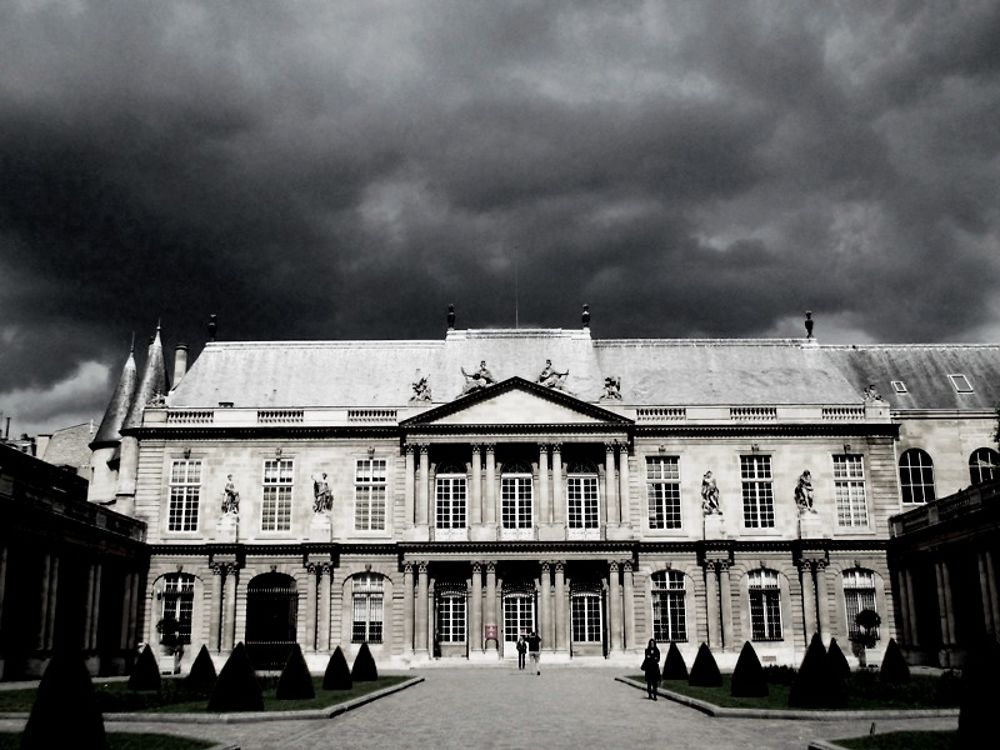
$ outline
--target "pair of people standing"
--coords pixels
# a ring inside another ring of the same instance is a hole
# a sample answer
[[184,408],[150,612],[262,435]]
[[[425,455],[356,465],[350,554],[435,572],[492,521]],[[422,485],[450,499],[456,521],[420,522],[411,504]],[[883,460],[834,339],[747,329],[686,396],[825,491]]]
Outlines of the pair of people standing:
[[522,671],[525,667],[525,657],[526,651],[530,656],[531,662],[536,670],[536,675],[540,675],[540,647],[541,639],[534,630],[528,636],[523,635],[519,636],[516,646],[518,654],[518,669]]
[[657,700],[657,689],[661,678],[661,674],[659,666],[660,653],[656,644],[655,639],[650,639],[644,653],[644,659],[641,667],[644,673],[646,683],[647,697],[653,700]]

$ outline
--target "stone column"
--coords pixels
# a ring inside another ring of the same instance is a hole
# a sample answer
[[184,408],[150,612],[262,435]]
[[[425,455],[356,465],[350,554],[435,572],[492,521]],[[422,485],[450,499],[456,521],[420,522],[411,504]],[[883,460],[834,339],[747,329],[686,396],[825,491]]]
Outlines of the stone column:
[[814,569],[816,594],[818,631],[822,639],[826,639],[832,632],[830,622],[830,608],[829,577],[827,573],[828,562],[824,559],[815,561]]
[[128,615],[128,638],[129,648],[133,648],[137,644],[138,638],[137,633],[140,604],[140,578],[138,572],[133,572],[130,577],[131,590],[129,599],[130,605]]
[[481,653],[484,649],[482,614],[482,564],[478,561],[473,561],[471,565],[471,588],[469,609],[470,631],[470,652],[476,651]]
[[900,617],[902,628],[902,645],[908,647],[911,643],[912,634],[911,629],[911,614],[906,596],[905,577],[905,570],[901,569],[894,572],[894,585],[898,596]]
[[630,519],[630,499],[629,476],[629,451],[627,443],[619,446],[619,477],[620,481],[619,492],[620,521],[623,526],[629,526],[631,522]]
[[937,564],[940,566],[945,605],[945,614],[947,622],[947,627],[946,631],[948,635],[947,642],[950,645],[955,643],[955,623],[952,591],[950,583],[950,570],[947,561],[942,561]]
[[83,651],[90,651],[90,636],[92,628],[93,616],[94,582],[94,563],[87,566],[87,573],[86,596],[84,602],[84,612],[83,631],[80,635],[80,646]]
[[413,565],[407,561],[403,566],[403,652],[405,657],[412,656],[414,643],[414,602],[413,579]]
[[485,524],[495,527],[497,522],[496,495],[496,480],[495,446],[488,443],[485,447],[486,452],[485,493]]
[[415,459],[414,454],[415,446],[411,444],[404,445],[405,454],[404,481],[404,509],[405,527],[409,528],[416,523],[415,512],[416,497],[415,494]]
[[996,623],[993,618],[993,598],[990,590],[985,557],[985,553],[981,552],[976,554],[979,573],[980,589],[985,633],[992,634],[996,632]]
[[49,602],[49,592],[52,561],[52,555],[49,553],[44,553],[42,559],[42,565],[41,584],[39,592],[39,600],[38,604],[39,618],[38,627],[36,637],[36,650],[44,650],[46,646],[46,638]]
[[801,584],[801,591],[805,645],[808,646],[811,640],[812,634],[818,632],[818,623],[816,601],[816,592],[811,560],[799,560],[799,565]]
[[557,560],[554,564],[555,569],[554,578],[554,607],[555,613],[554,622],[556,631],[555,638],[556,650],[561,653],[565,653],[567,649],[566,614],[565,583],[565,563]]
[[305,567],[307,572],[306,579],[305,636],[305,650],[315,651],[319,650],[319,640],[318,636],[319,630],[317,621],[318,597],[318,586],[317,575],[319,566],[314,563],[308,563]]
[[59,573],[60,558],[53,554],[50,572],[50,584],[48,590],[48,601],[45,636],[45,650],[51,650],[54,645],[55,626],[57,614]]
[[620,520],[618,509],[616,488],[617,486],[617,478],[615,468],[615,445],[606,443],[605,448],[606,453],[605,462],[605,508],[606,510],[604,520],[607,525],[617,525]]
[[5,544],[0,550],[0,623],[2,623],[3,611],[5,595],[7,568],[8,549]]
[[619,562],[614,560],[609,562],[609,621],[608,625],[609,631],[609,656],[614,655],[622,650],[623,629],[622,624],[622,609],[621,588],[619,578]]
[[97,562],[92,565],[93,582],[89,616],[90,626],[89,632],[87,638],[87,648],[91,650],[96,650],[98,645],[98,637],[100,617],[100,608],[103,570],[101,562]]
[[622,565],[624,608],[624,626],[625,650],[633,650],[637,648],[635,629],[635,605],[633,569],[631,561],[626,561]]
[[708,630],[708,645],[712,648],[717,649],[722,647],[722,637],[719,619],[719,596],[716,565],[715,561],[706,561],[705,566],[706,596],[706,619]]
[[219,652],[221,648],[221,636],[223,593],[223,566],[214,563],[211,567],[212,582],[210,615],[209,650],[215,652]]
[[417,480],[416,517],[416,522],[418,526],[428,526],[429,488],[429,446],[425,445],[419,445],[419,474]]
[[551,583],[550,562],[542,561],[540,567],[541,574],[540,579],[540,600],[539,605],[540,613],[540,623],[538,632],[542,639],[544,650],[554,651],[555,647],[554,639],[556,634],[553,625],[551,594]]
[[231,652],[234,647],[236,632],[236,608],[238,567],[234,564],[227,564],[224,586],[225,612],[223,624],[223,650]]
[[566,500],[563,493],[561,447],[559,443],[552,445],[552,493],[553,523],[557,525],[565,525],[565,518]]
[[990,595],[992,619],[994,624],[994,635],[1000,634],[1000,591],[998,591],[996,576],[996,571],[994,567],[991,551],[988,549],[983,552],[983,556],[988,588]]
[[538,512],[538,520],[539,524],[552,524],[552,509],[549,490],[548,446],[544,444],[539,444],[539,453]]
[[414,628],[415,652],[418,657],[428,657],[428,567],[427,562],[419,562],[418,567],[418,580],[415,607],[415,623]]
[[331,600],[333,565],[329,563],[323,563],[318,570],[320,575],[318,597],[318,649],[324,652],[330,650],[331,640]]
[[471,448],[472,452],[471,473],[472,471],[470,521],[472,525],[481,525],[483,520],[482,505],[482,462],[481,449],[479,445],[473,445]]
[[719,563],[719,577],[721,610],[720,615],[722,630],[722,639],[723,647],[731,649],[735,647],[733,631],[732,592],[730,564],[727,560]]
[[134,573],[128,572],[123,574],[123,602],[121,620],[120,638],[119,641],[121,650],[131,650],[132,644],[129,640],[129,629],[130,615],[132,608],[132,596],[133,592],[132,581]]
[[[491,625],[498,626],[497,619],[496,584],[496,565],[495,561],[486,561],[486,597],[484,615],[485,622],[484,625]],[[499,646],[498,641],[493,641],[492,646],[486,644],[485,648],[497,650]],[[499,629],[497,626],[497,637],[499,637]]]
[[919,630],[917,613],[914,596],[912,574],[909,569],[904,569],[905,592],[908,608],[911,614],[911,619],[910,623],[911,631],[911,637],[910,644],[914,647],[919,647]]

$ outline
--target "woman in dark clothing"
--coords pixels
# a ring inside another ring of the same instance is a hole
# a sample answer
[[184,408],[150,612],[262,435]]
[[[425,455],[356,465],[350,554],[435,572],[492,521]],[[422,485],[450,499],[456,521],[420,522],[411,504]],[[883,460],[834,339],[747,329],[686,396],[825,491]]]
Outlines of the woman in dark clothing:
[[660,654],[654,639],[650,639],[644,653],[644,660],[642,666],[645,677],[648,699],[657,700],[657,688],[661,678],[661,674],[659,666]]

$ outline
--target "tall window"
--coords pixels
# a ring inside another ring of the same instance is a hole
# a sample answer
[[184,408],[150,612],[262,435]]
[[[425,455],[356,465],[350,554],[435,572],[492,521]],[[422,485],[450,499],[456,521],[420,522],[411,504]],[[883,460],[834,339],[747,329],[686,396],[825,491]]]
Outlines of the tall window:
[[[856,621],[857,614],[861,611],[866,609],[876,611],[875,588],[875,581],[874,574],[871,570],[856,569],[844,572],[843,577],[843,584],[848,630],[851,638],[861,635],[861,630]],[[877,637],[877,630],[874,635]]]
[[907,450],[901,455],[899,463],[900,483],[903,503],[923,503],[930,502],[935,500],[933,463],[931,457],[923,450],[915,448]]
[[366,573],[353,576],[353,608],[352,643],[381,643],[383,638],[383,610],[384,584],[382,576],[376,574]]
[[679,458],[675,456],[663,457],[647,457],[646,465],[647,473],[647,487],[649,522],[649,529],[681,529],[681,515],[679,469]]
[[359,531],[367,531],[384,530],[386,526],[386,471],[387,463],[385,459],[358,459],[356,463],[355,498],[355,529]]
[[453,473],[445,473],[436,475],[436,529],[450,529],[465,528],[466,522],[467,478],[465,474]]
[[516,642],[519,635],[529,633],[536,629],[535,618],[534,595],[530,592],[521,592],[519,593],[505,593],[503,599],[504,629],[504,641],[511,643]]
[[969,461],[970,479],[972,484],[976,484],[993,481],[1000,478],[1000,453],[990,448],[979,448],[970,455]]
[[293,481],[293,461],[289,459],[278,459],[264,461],[263,498],[261,512],[261,531],[286,531],[291,529],[291,505]]
[[653,607],[653,632],[655,640],[662,642],[673,641],[686,641],[685,581],[683,573],[675,571],[661,571],[651,574],[651,584]]
[[170,474],[168,525],[168,531],[197,531],[198,523],[201,475],[201,460],[177,460],[172,463]]
[[863,459],[862,455],[833,455],[834,483],[838,527],[862,527],[868,525]]
[[741,470],[744,522],[745,528],[771,528],[775,527],[774,505],[770,456],[754,455],[741,456]]
[[176,573],[164,576],[163,585],[161,617],[174,619],[180,626],[178,633],[178,642],[182,644],[190,644],[194,593],[194,576],[189,574]]
[[599,529],[599,510],[598,477],[596,471],[587,471],[586,467],[580,467],[567,475],[568,528],[572,529]]
[[466,639],[466,596],[464,590],[450,589],[439,593],[437,600],[437,637],[439,643],[464,643]]
[[509,471],[505,470],[501,477],[501,504],[502,527],[506,529],[529,529],[533,527],[532,516],[532,476],[527,467],[515,466]]
[[752,640],[759,641],[782,640],[781,616],[780,611],[780,590],[777,571],[769,570],[755,570],[748,573],[749,583],[749,596]]
[[601,625],[602,621],[601,599],[600,594],[593,592],[577,592],[571,596],[572,641],[579,642],[599,643],[602,639]]

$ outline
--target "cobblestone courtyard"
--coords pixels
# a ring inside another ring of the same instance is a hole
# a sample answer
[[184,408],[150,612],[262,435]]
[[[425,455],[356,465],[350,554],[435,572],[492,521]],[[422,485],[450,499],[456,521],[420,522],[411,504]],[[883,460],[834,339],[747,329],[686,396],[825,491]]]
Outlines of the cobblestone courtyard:
[[[544,668],[541,676],[509,669],[426,669],[423,683],[332,719],[223,725],[134,724],[108,723],[109,731],[151,731],[192,736],[238,744],[245,750],[272,748],[329,748],[364,749],[419,748],[448,749],[537,748],[541,749],[647,747],[734,750],[804,750],[812,739],[829,739],[866,734],[871,722],[732,719],[717,719],[666,700],[647,701],[644,692],[614,681],[620,669]],[[955,728],[956,718],[879,722],[878,730]],[[6,730],[18,728],[14,722],[1,722]]]

